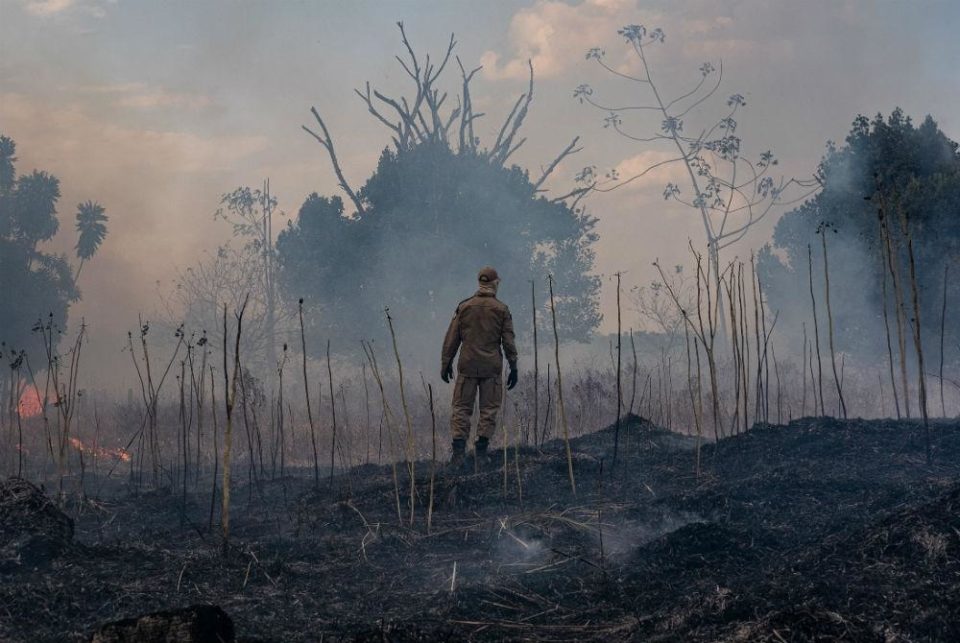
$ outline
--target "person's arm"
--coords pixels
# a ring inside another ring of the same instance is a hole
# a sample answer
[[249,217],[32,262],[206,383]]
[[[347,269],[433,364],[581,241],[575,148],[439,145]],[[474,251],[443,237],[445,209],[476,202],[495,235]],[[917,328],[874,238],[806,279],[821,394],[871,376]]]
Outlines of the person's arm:
[[510,311],[506,309],[501,338],[501,342],[504,354],[510,366],[510,369],[515,371],[517,367],[518,353],[516,348],[514,328]]
[[445,334],[442,351],[441,373],[446,374],[448,370],[452,371],[452,363],[460,346],[462,341],[460,329],[459,306]]

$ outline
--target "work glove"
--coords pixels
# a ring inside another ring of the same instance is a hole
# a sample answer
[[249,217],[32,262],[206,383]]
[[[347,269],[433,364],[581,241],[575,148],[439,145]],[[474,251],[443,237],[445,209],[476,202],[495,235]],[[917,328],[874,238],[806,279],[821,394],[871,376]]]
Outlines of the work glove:
[[511,390],[517,385],[518,379],[518,371],[516,365],[511,365],[510,371],[507,380],[507,390]]
[[441,378],[444,383],[449,383],[453,377],[453,368],[451,363],[442,371]]

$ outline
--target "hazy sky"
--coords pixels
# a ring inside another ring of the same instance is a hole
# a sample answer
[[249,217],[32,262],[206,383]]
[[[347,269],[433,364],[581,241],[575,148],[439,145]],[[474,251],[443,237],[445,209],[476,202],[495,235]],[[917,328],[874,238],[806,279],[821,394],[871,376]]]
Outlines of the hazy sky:
[[[299,126],[310,123],[311,104],[325,116],[350,181],[357,186],[367,176],[390,137],[370,117],[352,90],[367,81],[391,93],[409,89],[394,56],[403,52],[395,22],[403,19],[416,48],[439,55],[453,31],[465,66],[485,65],[473,88],[477,110],[488,112],[479,133],[488,140],[526,84],[526,58],[532,58],[536,73],[535,97],[526,129],[529,140],[515,160],[535,172],[579,133],[586,148],[559,169],[551,188],[562,191],[582,166],[619,167],[623,175],[663,157],[665,150],[621,139],[601,126],[604,114],[578,104],[571,96],[576,85],[587,82],[614,99],[643,101],[640,89],[609,78],[583,58],[588,47],[603,46],[611,62],[628,70],[634,64],[615,30],[629,22],[662,27],[668,38],[654,51],[654,72],[668,93],[681,93],[697,81],[700,63],[723,60],[725,81],[717,99],[689,117],[694,123],[719,115],[727,94],[743,93],[748,105],[739,120],[747,154],[773,149],[787,175],[810,177],[828,139],[842,139],[857,112],[871,114],[900,106],[917,119],[930,112],[949,136],[960,139],[960,3],[953,1],[880,2],[662,1],[625,0],[280,2],[77,0],[0,0],[0,132],[17,140],[20,172],[46,169],[62,179],[60,248],[72,249],[74,205],[89,198],[103,203],[110,218],[110,234],[99,256],[84,269],[80,285],[84,296],[71,315],[87,317],[96,346],[117,356],[127,328],[135,328],[137,312],[152,313],[157,292],[170,289],[174,269],[194,263],[226,237],[227,227],[212,219],[220,193],[270,177],[282,208],[293,216],[308,192],[337,193],[325,152]],[[652,260],[680,261],[687,238],[702,239],[698,221],[682,208],[666,206],[660,194],[675,172],[668,169],[588,204],[600,219],[597,272],[626,271],[627,284],[650,281]],[[735,249],[741,255],[770,237],[772,218]],[[637,133],[656,131],[657,122],[627,121]],[[459,83],[457,68],[450,67],[447,86],[455,92]],[[603,304],[613,302],[607,287]]]

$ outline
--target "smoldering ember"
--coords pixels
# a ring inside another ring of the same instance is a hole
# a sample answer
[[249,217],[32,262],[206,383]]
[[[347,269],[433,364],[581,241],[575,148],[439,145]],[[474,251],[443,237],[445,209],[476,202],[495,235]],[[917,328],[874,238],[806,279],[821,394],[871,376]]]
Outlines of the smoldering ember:
[[0,16],[0,641],[185,642],[390,641],[960,641],[960,123],[957,119],[960,4],[946,0],[776,3],[733,0],[450,0],[144,3],[103,0],[4,0]]

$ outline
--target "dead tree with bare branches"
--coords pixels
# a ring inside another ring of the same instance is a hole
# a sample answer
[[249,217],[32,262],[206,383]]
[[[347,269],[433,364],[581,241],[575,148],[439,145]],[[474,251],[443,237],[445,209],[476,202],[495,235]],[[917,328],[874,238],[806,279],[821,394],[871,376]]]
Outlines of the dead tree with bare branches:
[[[482,67],[467,69],[460,58],[454,54],[457,42],[452,33],[446,49],[439,61],[417,54],[408,37],[403,22],[397,22],[406,55],[394,57],[412,83],[413,96],[390,96],[373,87],[368,80],[362,89],[353,90],[373,118],[389,130],[393,145],[398,152],[408,150],[425,143],[442,143],[459,153],[470,151],[499,166],[504,166],[526,140],[520,133],[533,99],[534,73],[532,62],[528,61],[529,77],[527,90],[517,98],[511,110],[499,128],[497,137],[491,146],[483,146],[475,131],[475,122],[487,114],[475,111],[470,89],[470,84]],[[319,130],[302,126],[327,152],[339,184],[361,216],[367,210],[362,195],[351,187],[346,179],[329,130],[319,111],[311,106],[311,112]],[[580,137],[576,137],[543,169],[540,177],[533,184],[536,192],[546,192],[544,185],[564,159],[582,150],[578,145]],[[441,77],[450,64],[455,59],[460,72],[460,90],[455,96],[456,106],[451,106],[450,93],[438,87]],[[560,199],[576,198],[584,192],[575,190]]]
[[[691,89],[669,97],[663,84],[654,76],[650,48],[665,42],[664,30],[633,24],[617,30],[635,54],[638,67],[637,73],[624,73],[606,61],[606,51],[598,47],[589,50],[585,56],[614,77],[635,85],[649,97],[644,104],[612,104],[600,99],[589,84],[581,84],[573,91],[576,99],[606,113],[602,126],[629,140],[644,144],[663,145],[669,150],[668,158],[658,161],[630,176],[621,177],[615,174],[605,185],[591,185],[592,192],[610,192],[625,186],[662,167],[682,164],[688,183],[686,190],[671,181],[664,187],[663,196],[691,208],[699,214],[703,226],[713,278],[712,290],[721,297],[719,252],[742,239],[751,228],[776,208],[801,201],[820,188],[816,181],[772,176],[778,162],[771,151],[763,151],[755,161],[741,153],[742,142],[736,118],[747,102],[742,94],[730,94],[719,118],[708,118],[703,126],[691,127],[690,116],[717,94],[722,84],[723,66],[705,62],[699,68],[700,78]],[[659,122],[657,129],[640,133],[634,128],[640,124],[624,120],[635,115],[647,115]],[[800,193],[788,196],[788,190]]]

